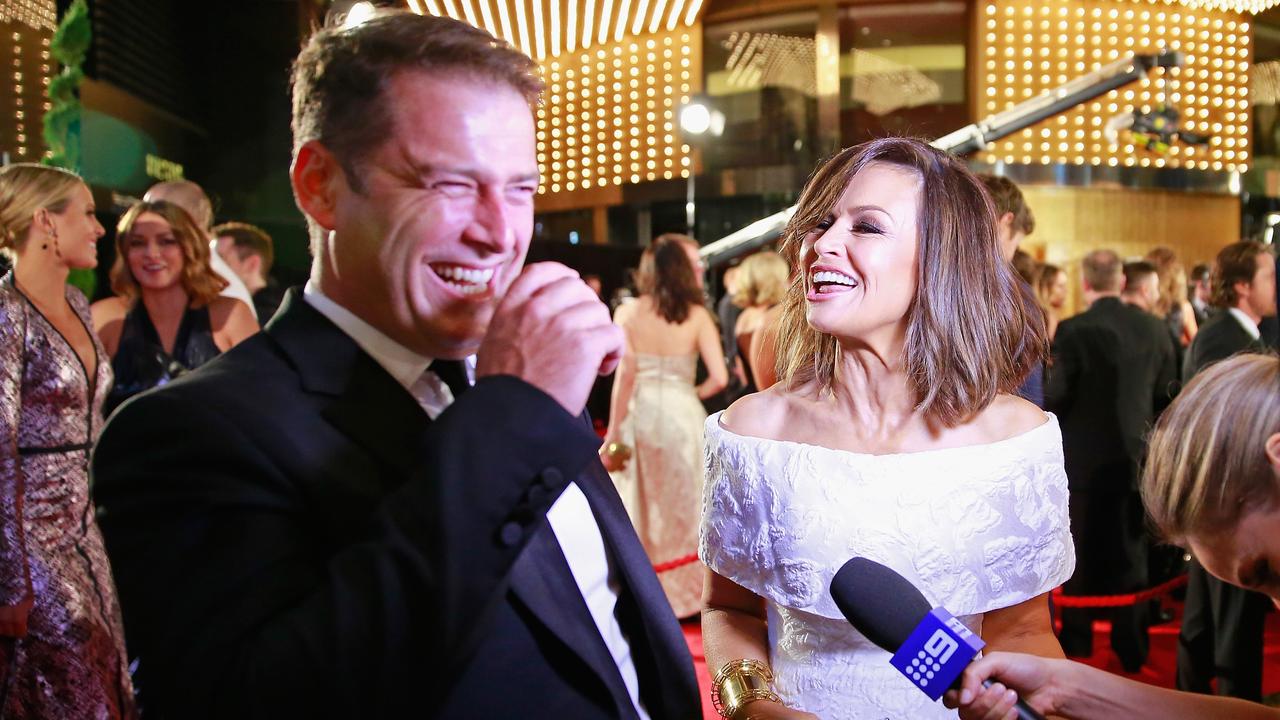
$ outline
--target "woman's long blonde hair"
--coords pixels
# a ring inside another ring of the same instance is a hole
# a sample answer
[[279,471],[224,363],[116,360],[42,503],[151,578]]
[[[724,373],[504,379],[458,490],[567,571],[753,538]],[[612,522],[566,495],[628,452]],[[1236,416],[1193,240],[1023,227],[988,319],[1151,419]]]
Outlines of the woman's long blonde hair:
[[1175,543],[1234,525],[1248,508],[1273,504],[1280,496],[1280,482],[1271,467],[1263,447],[1268,437],[1280,432],[1280,356],[1245,353],[1214,364],[1195,377],[1161,416],[1148,442],[1148,455],[1141,483],[1142,500],[1155,527],[1163,538]]
[[215,300],[229,283],[211,268],[209,242],[192,217],[178,205],[165,201],[143,201],[131,206],[119,220],[115,240],[116,258],[110,272],[111,287],[117,295],[131,301],[139,297],[141,290],[129,267],[127,260],[127,242],[135,222],[143,213],[154,213],[167,221],[182,250],[184,264],[179,280],[194,306],[206,305]]
[[823,391],[833,385],[840,352],[836,337],[813,330],[806,319],[805,278],[798,262],[804,238],[828,215],[855,175],[872,162],[887,163],[914,170],[921,177],[917,231],[919,245],[915,296],[910,309],[904,362],[919,411],[947,426],[959,425],[990,404],[998,393],[1014,391],[1048,352],[1044,315],[1031,292],[1002,257],[998,243],[995,210],[985,186],[959,160],[916,139],[882,138],[846,149],[822,164],[808,182],[783,235],[783,254],[793,271],[780,322],[778,366],[780,381],[794,387],[815,381]]
[[733,301],[741,307],[771,306],[778,303],[785,297],[788,285],[789,271],[787,262],[773,250],[765,250],[753,254],[744,259],[738,267],[737,286]]

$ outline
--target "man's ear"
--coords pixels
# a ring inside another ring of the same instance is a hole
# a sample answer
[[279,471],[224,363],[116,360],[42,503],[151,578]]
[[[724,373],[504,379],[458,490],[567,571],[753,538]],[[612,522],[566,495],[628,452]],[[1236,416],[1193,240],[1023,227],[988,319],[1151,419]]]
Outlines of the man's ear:
[[255,253],[250,255],[242,261],[241,269],[244,274],[258,277],[265,280],[265,275],[261,272],[262,260],[262,256]]
[[312,140],[301,146],[295,156],[290,169],[291,185],[299,208],[318,225],[326,230],[334,230],[336,206],[339,185],[346,182],[341,165],[333,154],[318,141]]

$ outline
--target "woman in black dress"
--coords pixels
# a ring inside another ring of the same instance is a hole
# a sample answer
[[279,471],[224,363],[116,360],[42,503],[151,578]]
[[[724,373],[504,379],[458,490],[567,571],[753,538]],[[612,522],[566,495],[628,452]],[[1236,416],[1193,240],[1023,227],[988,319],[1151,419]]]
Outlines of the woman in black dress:
[[209,244],[190,216],[176,205],[163,201],[137,203],[123,215],[117,227],[116,244],[117,256],[110,275],[115,296],[92,304],[93,323],[112,359],[116,381],[105,407],[108,414],[134,394],[164,384],[184,372],[198,367],[259,330],[249,308],[240,301],[218,295],[227,283],[210,268]]

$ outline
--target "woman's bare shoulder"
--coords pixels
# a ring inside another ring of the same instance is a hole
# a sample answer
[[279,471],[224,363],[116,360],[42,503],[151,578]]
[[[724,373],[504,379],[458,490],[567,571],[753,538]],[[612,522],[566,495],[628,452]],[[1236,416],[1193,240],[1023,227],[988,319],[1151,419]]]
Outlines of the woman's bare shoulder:
[[1034,404],[1018,396],[1007,394],[1000,394],[971,422],[972,428],[979,436],[982,442],[996,442],[1021,435],[1043,425],[1047,420],[1045,412]]
[[734,402],[722,415],[720,421],[725,428],[738,435],[772,439],[784,439],[788,437],[787,429],[796,421],[807,416],[806,402],[803,396],[786,388],[780,383],[763,391],[747,395]]

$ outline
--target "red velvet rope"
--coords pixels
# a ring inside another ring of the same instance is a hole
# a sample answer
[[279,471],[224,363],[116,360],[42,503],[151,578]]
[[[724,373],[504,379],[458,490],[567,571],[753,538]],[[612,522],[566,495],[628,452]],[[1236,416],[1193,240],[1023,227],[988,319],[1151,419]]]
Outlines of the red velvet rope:
[[1135,593],[1101,596],[1074,596],[1064,595],[1060,589],[1054,591],[1054,604],[1059,607],[1086,608],[1119,607],[1132,605],[1150,600],[1169,593],[1187,583],[1187,576],[1184,574],[1152,588]]
[[674,560],[655,565],[653,566],[654,572],[659,574],[694,563],[699,559],[697,553],[693,553]]

